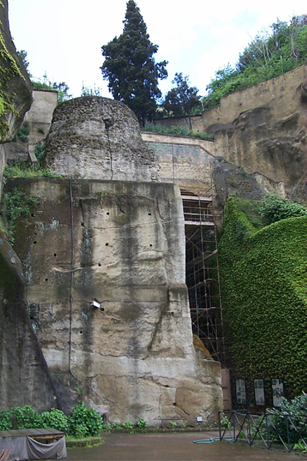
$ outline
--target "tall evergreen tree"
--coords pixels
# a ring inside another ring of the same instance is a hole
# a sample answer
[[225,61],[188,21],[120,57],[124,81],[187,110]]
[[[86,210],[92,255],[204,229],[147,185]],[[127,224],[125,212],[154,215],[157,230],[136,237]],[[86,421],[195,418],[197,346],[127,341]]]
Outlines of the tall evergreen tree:
[[167,61],[156,63],[153,56],[158,50],[158,46],[153,44],[149,39],[147,32],[147,28],[139,9],[134,0],[128,0],[126,10],[123,33],[118,37],[116,37],[106,45],[102,46],[102,55],[106,58],[101,68],[103,78],[108,81],[108,87],[112,94],[115,100],[124,102],[130,109],[134,111],[140,122],[144,126],[147,120],[152,120],[156,109],[156,100],[161,97],[161,92],[158,87],[158,80],[167,78],[167,71],[166,69]]

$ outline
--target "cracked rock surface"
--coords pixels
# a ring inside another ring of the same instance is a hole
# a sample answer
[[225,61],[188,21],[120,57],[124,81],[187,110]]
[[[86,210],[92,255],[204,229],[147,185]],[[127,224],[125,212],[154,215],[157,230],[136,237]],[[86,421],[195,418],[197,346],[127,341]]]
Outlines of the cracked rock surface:
[[45,162],[50,165],[52,170],[66,177],[111,180],[154,181],[158,180],[158,167],[155,154],[150,150],[142,140],[138,120],[132,111],[123,103],[106,98],[89,96],[73,99],[62,103],[55,109],[51,129],[47,140]]

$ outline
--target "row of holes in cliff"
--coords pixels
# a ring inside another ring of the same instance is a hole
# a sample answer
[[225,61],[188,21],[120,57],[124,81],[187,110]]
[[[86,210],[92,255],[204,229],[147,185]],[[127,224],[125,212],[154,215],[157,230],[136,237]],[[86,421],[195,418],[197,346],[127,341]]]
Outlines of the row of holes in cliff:
[[[75,379],[79,379],[73,374],[71,367],[72,343],[72,311],[73,301],[72,296],[73,284],[74,262],[74,246],[73,223],[73,205],[72,182],[72,178],[69,179],[70,201],[71,227],[71,266],[70,289],[70,320],[69,343],[69,372]],[[104,122],[107,134],[109,151],[110,159],[110,169],[111,175],[110,179],[113,180],[113,160],[110,140],[109,129],[114,123],[113,119],[110,115],[106,114],[102,114],[102,118]]]
[[[70,275],[71,273],[70,280],[70,317],[69,340],[69,372],[75,379],[79,379],[73,374],[71,367],[72,343],[72,317],[73,299],[72,295],[73,291],[73,287],[74,265],[74,235],[73,231],[74,227],[73,212],[73,203],[72,182],[72,178],[69,178],[70,207],[71,227],[71,266]],[[151,216],[153,214],[150,212],[148,212],[148,216]],[[112,175],[111,176],[111,180],[113,177],[113,171],[111,171]],[[81,226],[84,226],[84,223],[82,221]],[[150,248],[154,247],[150,243]],[[106,243],[106,246],[109,246],[109,243]],[[93,300],[98,303],[97,299]],[[38,243],[35,240],[34,244]],[[97,264],[100,266],[102,264]],[[109,215],[109,212],[106,213]],[[101,309],[102,311],[105,309]],[[53,255],[56,256],[56,254]]]

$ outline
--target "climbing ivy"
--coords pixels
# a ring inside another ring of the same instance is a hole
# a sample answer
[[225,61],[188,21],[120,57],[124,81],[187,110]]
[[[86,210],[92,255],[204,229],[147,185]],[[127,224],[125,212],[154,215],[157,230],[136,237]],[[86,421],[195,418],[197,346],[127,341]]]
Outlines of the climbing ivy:
[[249,403],[253,402],[253,379],[262,377],[266,380],[267,396],[272,378],[284,378],[286,385],[287,395],[292,398],[301,393],[307,386],[307,357],[306,353],[307,329],[307,216],[285,219],[257,230],[243,211],[239,200],[232,198],[226,204],[223,230],[219,243],[219,256],[221,283],[227,346],[227,354],[233,378],[246,378]]
[[[0,72],[0,141],[4,139],[9,129],[9,125],[5,118],[8,112],[12,111],[11,112],[16,115],[16,111],[12,103],[12,98],[9,97],[6,90],[8,82],[14,77],[18,76],[24,79],[16,62],[12,55],[9,52],[6,46],[2,32],[2,24],[0,20],[0,57],[1,61]],[[0,1],[0,8],[4,8],[4,4]]]
[[14,244],[14,236],[15,224],[17,219],[22,216],[29,216],[32,209],[39,204],[39,200],[31,196],[26,197],[24,192],[15,187],[11,192],[7,192],[4,196],[4,205],[6,222],[8,235],[10,244]]

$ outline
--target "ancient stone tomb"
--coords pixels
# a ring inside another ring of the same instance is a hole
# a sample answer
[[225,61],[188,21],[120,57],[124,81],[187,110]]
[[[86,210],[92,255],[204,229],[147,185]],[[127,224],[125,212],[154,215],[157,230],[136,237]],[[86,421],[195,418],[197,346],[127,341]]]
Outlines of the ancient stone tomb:
[[22,260],[26,281],[26,299],[31,319],[58,394],[58,401],[66,408],[72,405],[81,389],[83,400],[106,416],[109,422],[136,421],[142,417],[152,425],[159,425],[161,418],[177,418],[194,424],[198,415],[206,422],[215,420],[223,402],[220,381],[220,363],[209,360],[193,347],[191,323],[185,280],[185,241],[183,212],[180,191],[176,185],[158,182],[158,168],[154,154],[142,143],[136,118],[123,104],[101,98],[81,98],[61,105],[56,110],[48,144],[46,162],[50,161],[53,169],[65,174],[66,178],[12,179],[7,186],[8,190],[16,186],[40,201],[36,209],[17,226],[15,249]]

